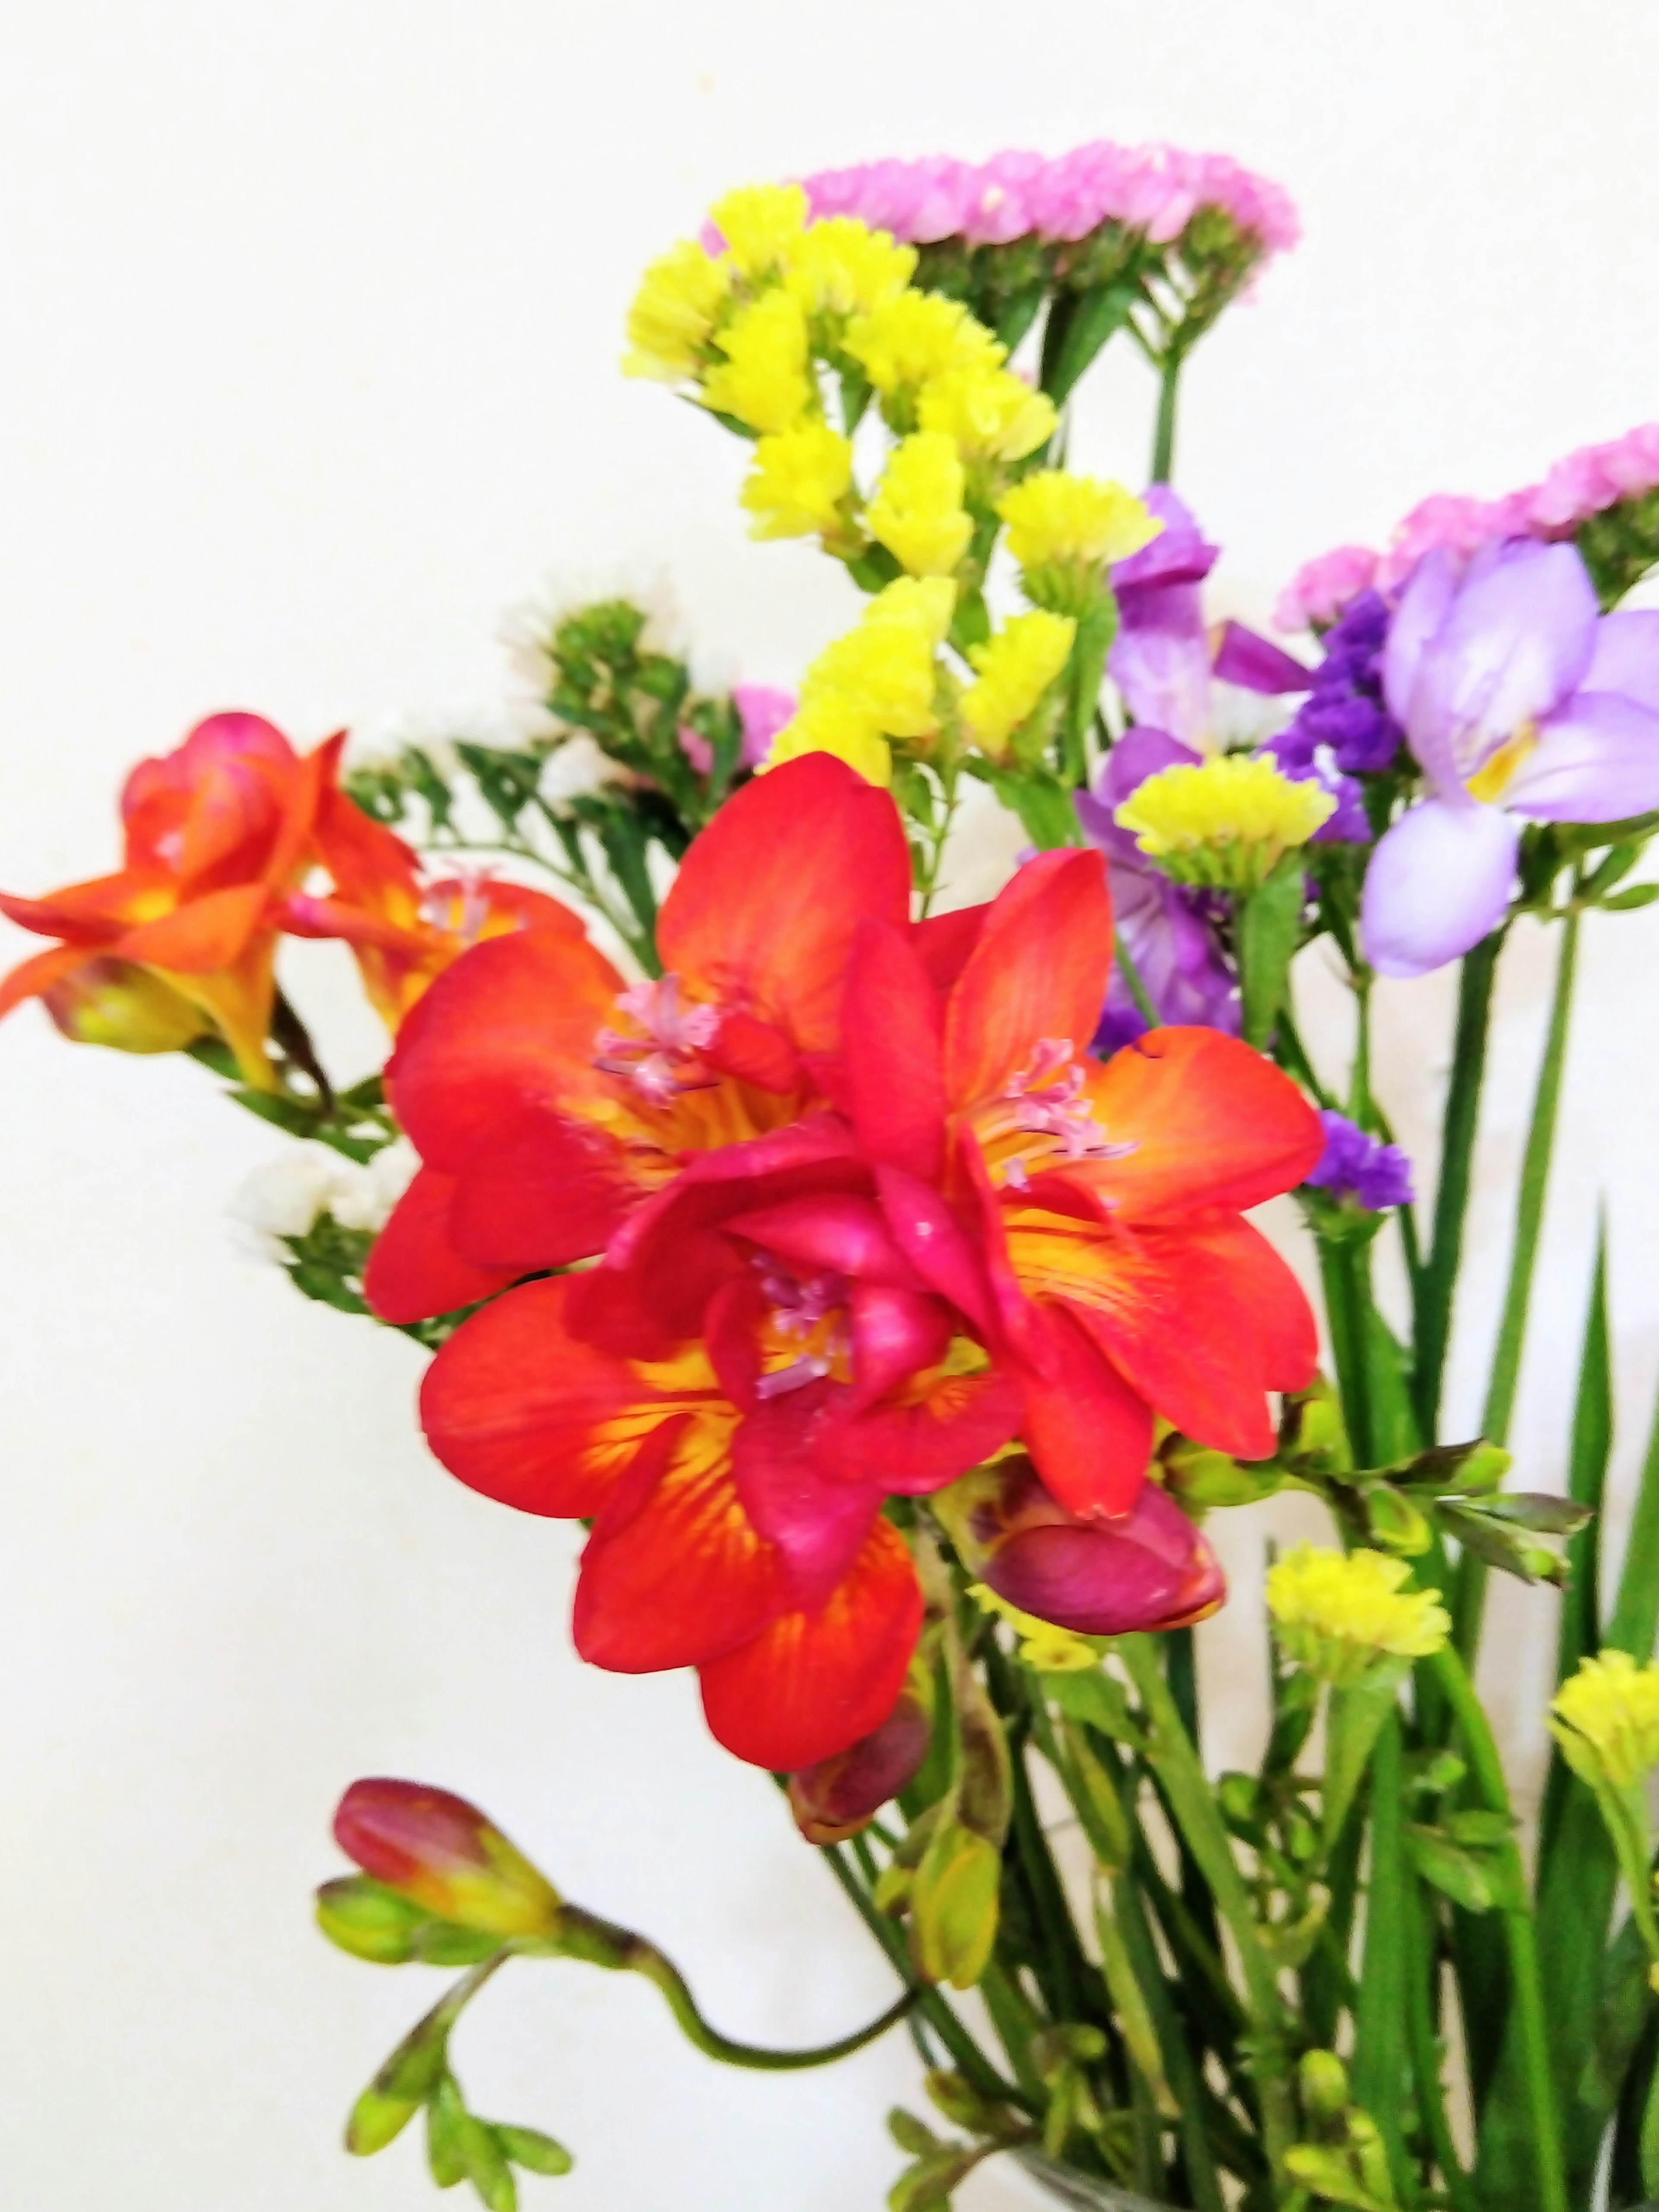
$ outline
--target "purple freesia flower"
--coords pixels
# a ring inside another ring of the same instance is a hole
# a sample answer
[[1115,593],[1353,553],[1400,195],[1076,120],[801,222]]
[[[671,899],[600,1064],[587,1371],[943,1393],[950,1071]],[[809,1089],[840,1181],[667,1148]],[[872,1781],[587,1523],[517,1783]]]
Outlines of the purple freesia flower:
[[1367,1211],[1380,1211],[1412,1203],[1414,1195],[1411,1164],[1403,1149],[1371,1136],[1341,1113],[1327,1109],[1318,1115],[1326,1133],[1326,1146],[1319,1161],[1305,1181],[1339,1200],[1351,1198]]
[[[1205,1025],[1237,1035],[1241,1013],[1237,984],[1222,957],[1210,915],[1215,896],[1176,884],[1140,853],[1132,833],[1116,826],[1115,811],[1147,775],[1193,759],[1192,752],[1168,733],[1135,726],[1113,748],[1097,777],[1095,791],[1076,793],[1077,811],[1086,839],[1106,858],[1115,927],[1161,1023]],[[1115,965],[1092,1049],[1105,1057],[1145,1032],[1146,1023]]]
[[1659,806],[1659,612],[1600,615],[1585,565],[1573,547],[1521,539],[1482,550],[1465,566],[1444,549],[1429,553],[1411,577],[1391,621],[1383,661],[1384,696],[1424,773],[1429,791],[1385,833],[1370,864],[1362,903],[1362,939],[1367,961],[1383,975],[1414,977],[1465,953],[1502,920],[1512,891],[1522,818],[1583,823],[1613,821]]

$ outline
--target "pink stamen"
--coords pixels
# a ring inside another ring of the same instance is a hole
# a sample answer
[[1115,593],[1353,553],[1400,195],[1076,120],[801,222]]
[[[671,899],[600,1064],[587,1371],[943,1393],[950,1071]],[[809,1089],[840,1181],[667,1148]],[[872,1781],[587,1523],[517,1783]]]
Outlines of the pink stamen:
[[799,1389],[828,1375],[831,1369],[830,1360],[817,1355],[804,1354],[788,1365],[757,1378],[755,1387],[757,1398],[767,1401]]
[[713,1043],[720,1028],[720,1010],[709,1005],[682,1005],[678,977],[671,974],[658,981],[645,981],[632,986],[617,998],[617,1009],[638,1023],[646,1034],[641,1038],[605,1027],[597,1036],[595,1065],[602,1071],[627,1079],[654,1105],[666,1104],[684,1089],[696,1087],[705,1078],[683,1080],[683,1070]]
[[[1084,1093],[1085,1072],[1073,1058],[1070,1039],[1041,1039],[1030,1066],[1010,1081],[1003,1096],[1018,1108],[1014,1126],[1024,1133],[1054,1137],[1067,1159],[1121,1158],[1135,1149],[1133,1143],[1109,1144]],[[1024,1163],[1015,1162],[1020,1172],[1014,1187],[1025,1187]]]
[[490,914],[490,890],[495,872],[486,865],[458,869],[455,884],[426,890],[418,910],[421,920],[428,925],[459,937],[469,949],[478,939]]

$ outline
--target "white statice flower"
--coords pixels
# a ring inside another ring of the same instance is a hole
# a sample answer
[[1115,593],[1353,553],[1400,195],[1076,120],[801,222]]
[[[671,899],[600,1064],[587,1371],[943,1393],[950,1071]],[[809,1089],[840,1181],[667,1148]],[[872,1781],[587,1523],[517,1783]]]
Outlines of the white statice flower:
[[632,562],[585,568],[562,568],[551,573],[537,592],[506,613],[498,632],[516,689],[539,703],[544,702],[555,681],[549,648],[556,626],[571,613],[597,603],[622,599],[640,609],[648,617],[640,642],[644,649],[678,656],[684,654],[684,624],[665,568]]
[[379,1234],[419,1166],[418,1155],[406,1139],[399,1138],[362,1164],[319,1142],[302,1139],[258,1165],[244,1179],[228,1207],[233,1239],[246,1258],[285,1267],[293,1257],[284,1240],[305,1237],[325,1214],[343,1228]]
[[630,771],[604,752],[593,738],[586,732],[576,732],[552,750],[543,766],[538,787],[542,798],[554,814],[568,815],[574,799],[595,794],[609,784],[634,782]]
[[361,1167],[351,1162],[342,1163],[353,1171],[350,1182],[334,1194],[328,1210],[343,1228],[380,1233],[420,1166],[419,1156],[407,1138],[399,1137]]
[[524,702],[513,707],[464,705],[433,709],[399,709],[368,716],[351,728],[343,761],[347,773],[393,769],[404,751],[414,748],[425,755],[446,781],[453,782],[462,771],[455,746],[462,742],[498,749],[520,750],[532,738],[546,736],[555,726],[544,708]]

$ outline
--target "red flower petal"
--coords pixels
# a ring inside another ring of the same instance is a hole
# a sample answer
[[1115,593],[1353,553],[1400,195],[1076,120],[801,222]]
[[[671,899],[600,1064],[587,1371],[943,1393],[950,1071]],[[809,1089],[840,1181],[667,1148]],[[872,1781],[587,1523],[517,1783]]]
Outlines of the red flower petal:
[[422,1385],[421,1417],[428,1443],[443,1465],[474,1490],[522,1510],[550,1516],[586,1516],[600,1510],[652,1430],[671,1416],[709,1402],[709,1393],[690,1387],[677,1395],[649,1387],[632,1363],[597,1349],[572,1334],[569,1310],[574,1278],[556,1278],[522,1285],[470,1318],[438,1352]]
[[777,1548],[786,1570],[791,1604],[811,1610],[824,1604],[860,1553],[883,1499],[880,1481],[848,1482],[817,1472],[807,1455],[805,1438],[817,1409],[805,1401],[823,1395],[809,1387],[761,1406],[740,1425],[732,1445],[732,1468],[738,1495],[751,1527]]
[[888,1492],[923,1495],[956,1479],[1013,1438],[1021,1427],[1024,1401],[1020,1384],[1011,1376],[994,1370],[973,1375],[940,1377],[914,1405],[884,1405],[858,1412],[853,1396],[831,1396],[811,1437],[811,1455],[820,1468],[842,1480],[857,1480],[873,1473]]
[[1042,854],[1019,871],[988,912],[977,943],[951,994],[945,1024],[945,1068],[946,1091],[953,1105],[963,1108],[994,1097],[1030,1062],[1040,1039],[1070,1040],[1081,1054],[1097,1024],[1112,955],[1111,918],[1103,860],[1098,853],[1068,850]]
[[753,781],[726,803],[691,846],[660,913],[657,939],[663,964],[702,995],[773,1024],[805,1052],[835,1048],[848,961],[859,923],[870,915],[903,927],[909,914],[910,871],[908,848],[894,802],[831,756],[818,754],[801,757]]
[[1152,1409],[1105,1358],[1065,1308],[1047,1304],[1041,1310],[1049,1342],[1050,1372],[1024,1376],[1023,1435],[1046,1486],[1060,1504],[1083,1518],[1120,1515],[1130,1508],[1145,1480],[1152,1448]]
[[750,1240],[799,1270],[829,1271],[897,1288],[917,1290],[920,1279],[890,1234],[881,1208],[872,1199],[851,1191],[830,1191],[783,1200],[780,1204],[731,1215],[725,1224],[730,1232]]
[[1231,1288],[1250,1316],[1257,1340],[1260,1377],[1264,1389],[1273,1391],[1304,1390],[1313,1378],[1318,1358],[1317,1326],[1308,1298],[1286,1261],[1248,1221],[1225,1220],[1183,1232],[1183,1241],[1208,1253],[1224,1270]]
[[989,902],[927,917],[912,927],[910,942],[932,984],[941,995],[946,994],[956,982],[974,949],[990,909]]
[[995,1334],[994,1307],[981,1254],[938,1191],[932,1185],[899,1169],[882,1166],[876,1175],[884,1211],[897,1245],[923,1281],[956,1306],[981,1334]]
[[848,978],[843,1021],[843,1063],[846,1093],[854,1127],[870,1156],[927,1180],[937,1179],[943,1164],[945,1103],[941,1061],[942,1031],[940,1000],[910,941],[890,926],[867,921],[859,933]]
[[601,1253],[638,1194],[628,1176],[618,1147],[597,1131],[538,1113],[502,1127],[458,1181],[448,1229],[457,1252],[482,1267],[509,1268],[514,1274],[562,1265]]
[[403,1324],[450,1312],[505,1289],[524,1269],[483,1268],[459,1255],[449,1241],[449,1216],[455,1180],[423,1168],[416,1175],[371,1248],[364,1277],[364,1295],[374,1313],[386,1322]]
[[861,1412],[917,1372],[937,1364],[945,1354],[951,1334],[951,1316],[943,1301],[927,1294],[881,1283],[865,1281],[854,1284],[848,1300],[854,1381],[852,1405]]
[[467,1167],[503,1122],[518,1122],[528,1108],[556,1112],[571,1102],[605,1095],[607,1085],[592,1066],[595,1037],[611,1016],[623,982],[609,962],[584,938],[535,929],[480,943],[439,977],[404,1024],[386,1075],[393,1109],[428,1164],[452,1173]]
[[908,1550],[890,1523],[878,1520],[849,1574],[821,1611],[789,1613],[740,1649],[700,1669],[705,1715],[714,1737],[739,1758],[776,1771],[804,1767],[844,1750],[875,1729],[890,1711],[901,1691],[921,1623],[923,1602]]
[[686,1425],[649,1500],[613,1535],[598,1527],[584,1554],[572,1622],[575,1645],[584,1659],[617,1672],[648,1672],[715,1659],[754,1638],[791,1600],[780,1554],[757,1534],[740,1503],[732,1472],[730,1421],[693,1420]]
[[1117,1218],[1129,1224],[1214,1207],[1239,1212],[1295,1187],[1317,1163],[1325,1139],[1317,1115],[1288,1078],[1244,1043],[1211,1029],[1172,1027],[1150,1031],[1115,1055],[1103,1069],[1089,1069],[1088,1099],[1111,1143],[1133,1143],[1134,1151],[1107,1162],[1066,1171],[1106,1199]]

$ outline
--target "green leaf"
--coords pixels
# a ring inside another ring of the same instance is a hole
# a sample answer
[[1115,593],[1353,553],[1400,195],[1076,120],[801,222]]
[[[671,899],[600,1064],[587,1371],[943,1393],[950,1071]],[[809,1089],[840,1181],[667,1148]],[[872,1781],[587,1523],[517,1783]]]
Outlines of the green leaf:
[[914,2158],[923,2156],[939,2147],[939,2140],[922,2121],[902,2108],[892,2108],[887,2118],[888,2132],[898,2147]]
[[529,2172],[549,2177],[562,2176],[572,2170],[574,2162],[571,2153],[556,2141],[541,2131],[498,2122],[492,2130],[501,2151],[511,2162]]
[[1406,2028],[1408,1972],[1406,1886],[1409,1880],[1401,1817],[1404,1775],[1401,1731],[1398,1713],[1391,1711],[1376,1736],[1371,1766],[1371,1858],[1364,1937],[1350,2074],[1355,2102],[1376,2119],[1390,2170],[1397,2179],[1409,2178],[1403,2130],[1407,2073]]
[[[1041,386],[1058,405],[1064,401],[1108,341],[1125,325],[1139,295],[1137,286],[1121,280],[1085,289],[1066,301],[1064,316],[1051,312],[1050,333],[1046,333]],[[1059,342],[1051,348],[1047,340],[1051,334]]]
[[1603,909],[1609,912],[1630,911],[1648,906],[1659,897],[1659,884],[1649,884],[1634,887],[1607,897],[1601,902]]
[[1091,1727],[1133,1749],[1143,1744],[1145,1735],[1132,1713],[1128,1699],[1121,1684],[1103,1669],[1078,1669],[1039,1676],[1046,1700],[1069,1717]]
[[1322,1827],[1327,1849],[1335,1844],[1385,1725],[1397,1711],[1399,1691],[1410,1668],[1407,1660],[1379,1661],[1357,1684],[1333,1692],[1328,1721],[1326,1760],[1322,1798]]
[[1417,1874],[1468,1911],[1482,1914],[1498,1904],[1504,1887],[1502,1869],[1491,1852],[1466,1849],[1453,1842],[1443,1831],[1411,1823],[1404,1831],[1406,1853]]
[[1603,1647],[1625,1650],[1641,1665],[1652,1657],[1659,1626],[1659,1409],[1657,1406],[1631,1524],[1617,1598],[1602,1640]]
[[1297,946],[1304,896],[1304,862],[1300,849],[1285,853],[1261,885],[1243,901],[1238,920],[1238,958],[1243,1004],[1243,1030],[1245,1041],[1259,1050],[1266,1050],[1285,996],[1290,963]]
[[1017,815],[1033,842],[1044,851],[1079,844],[1083,842],[1070,789],[1050,773],[1042,769],[1009,770],[991,769],[988,776],[1002,803]]

